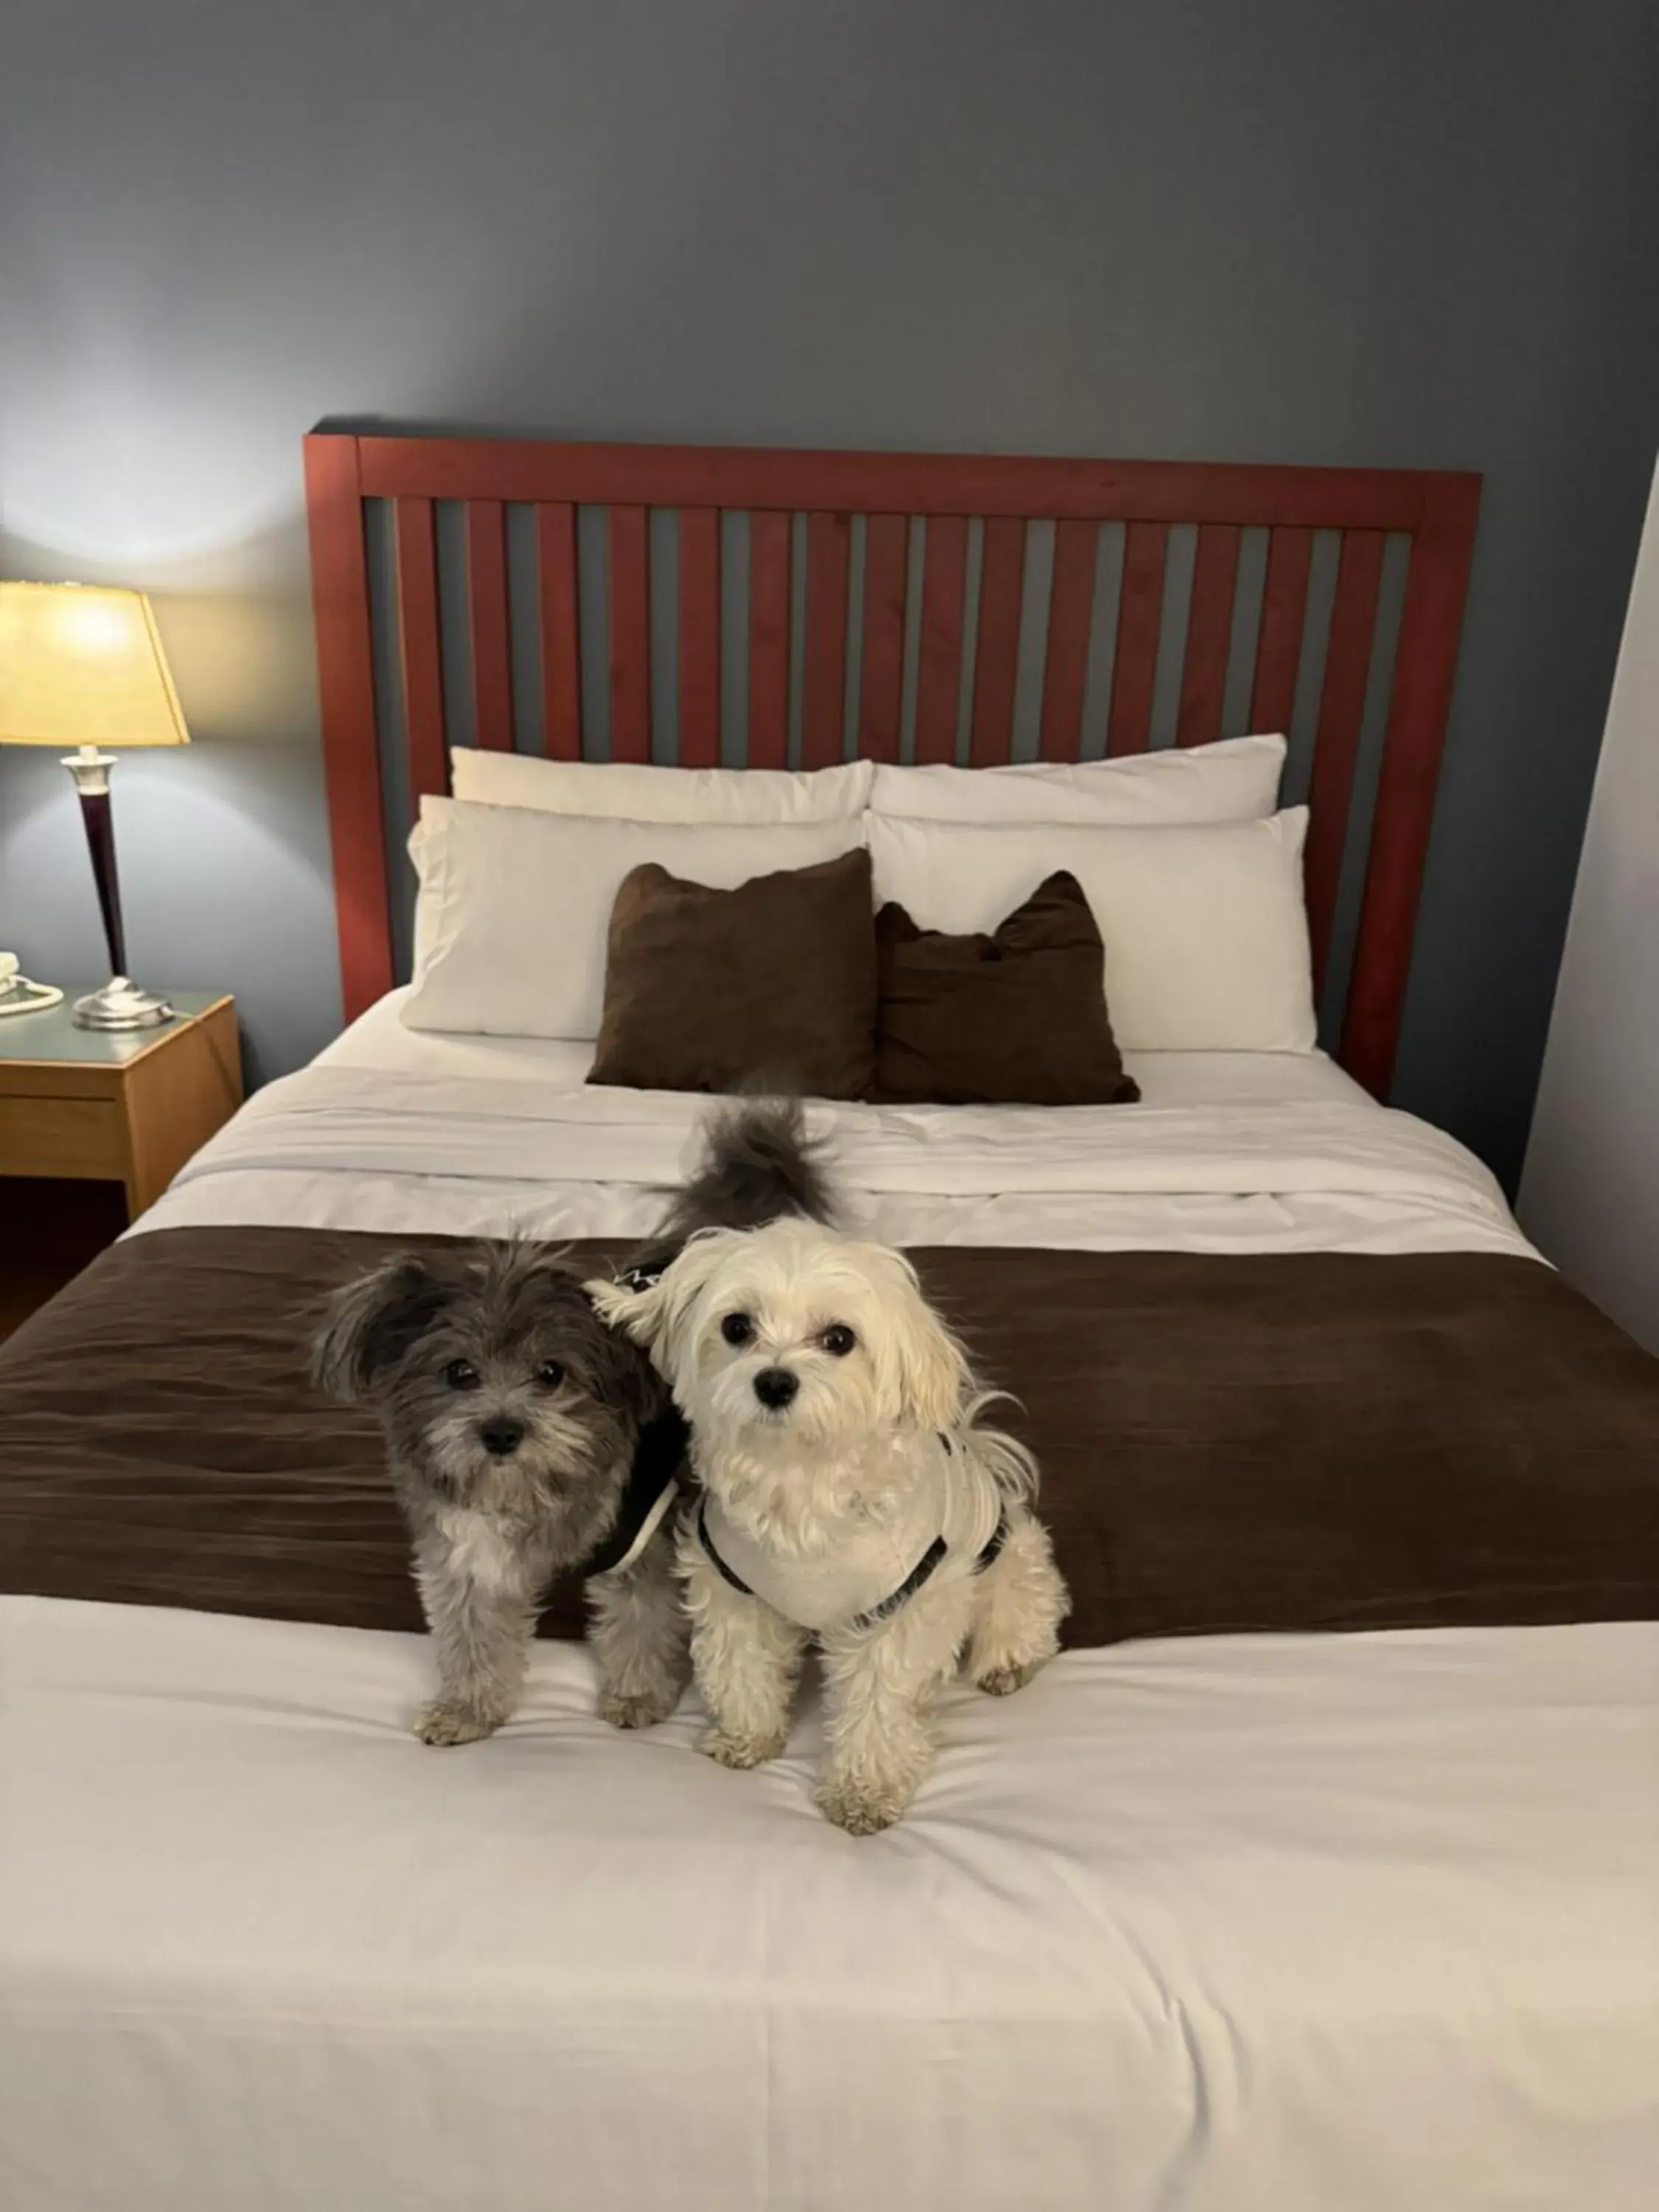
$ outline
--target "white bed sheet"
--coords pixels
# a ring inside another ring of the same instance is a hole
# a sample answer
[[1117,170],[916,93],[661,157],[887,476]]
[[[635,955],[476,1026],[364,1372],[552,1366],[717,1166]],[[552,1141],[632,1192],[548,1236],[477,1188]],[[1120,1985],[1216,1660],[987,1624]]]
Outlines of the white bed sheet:
[[[1137,1059],[1146,1096],[1137,1107],[937,1109],[815,1104],[811,1121],[830,1144],[848,1225],[908,1247],[951,1243],[1203,1251],[1529,1249],[1490,1176],[1460,1146],[1408,1116],[1385,1112],[1322,1054],[1163,1054]],[[430,1036],[404,1028],[396,992],[348,1030],[310,1069],[267,1087],[131,1232],[216,1222],[280,1222],[346,1230],[627,1237],[646,1235],[659,1217],[665,1191],[693,1160],[706,1099],[586,1085],[589,1048],[528,1040]]]
[[439,1755],[406,1734],[427,1671],[417,1638],[162,1612],[14,1600],[4,1610],[7,1884],[0,2152],[16,2212],[469,2212],[496,2204],[599,2212],[1647,2212],[1655,2166],[1655,1638],[1642,1626],[1146,1644],[1066,1656],[1016,1700],[948,1696],[940,1765],[901,1826],[858,1843],[823,1824],[809,1801],[818,1722],[809,1709],[775,1766],[735,1776],[696,1754],[692,1705],[649,1736],[622,1741],[597,1721],[586,1652],[540,1648],[521,1716],[493,1742]]
[[[524,1713],[499,1740],[439,1755],[407,1735],[428,1664],[420,1639],[161,1611],[0,1600],[0,2172],[27,2212],[554,2205],[987,2212],[1335,2212],[1646,2207],[1659,2156],[1659,1627],[1178,1641],[1066,1655],[1017,1700],[947,1699],[939,1766],[897,1830],[857,1843],[825,1826],[809,1803],[817,1720],[809,1707],[776,1767],[733,1777],[695,1755],[693,1705],[644,1740],[603,1729],[584,1651],[538,1650]],[[1314,1097],[1201,1098],[1058,1115],[836,1113],[830,1118],[853,1200],[884,1235],[923,1220],[945,1241],[1528,1252],[1489,1176],[1449,1140],[1339,1090]],[[688,1146],[696,1102],[586,1090],[543,1048],[399,1066],[385,1008],[307,1075],[267,1091],[144,1223],[319,1220],[398,1230],[494,1224],[527,1205],[543,1224],[645,1220]]]

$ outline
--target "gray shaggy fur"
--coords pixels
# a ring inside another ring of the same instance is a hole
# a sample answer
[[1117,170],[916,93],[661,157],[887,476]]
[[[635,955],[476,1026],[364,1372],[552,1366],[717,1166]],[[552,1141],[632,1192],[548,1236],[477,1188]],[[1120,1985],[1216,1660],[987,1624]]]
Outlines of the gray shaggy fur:
[[[436,1650],[441,1694],[420,1717],[416,1732],[429,1744],[460,1744],[493,1733],[517,1706],[538,1608],[554,1577],[591,1557],[615,1528],[641,1429],[667,1410],[666,1393],[643,1355],[597,1316],[575,1267],[544,1247],[481,1244],[392,1258],[337,1293],[313,1351],[313,1378],[337,1399],[373,1407],[386,1430],[391,1469],[410,1529],[416,1579]],[[672,1581],[671,1515],[631,1567],[590,1579],[588,1591],[604,1717],[619,1728],[652,1724],[673,1711],[688,1675],[685,1627]]]

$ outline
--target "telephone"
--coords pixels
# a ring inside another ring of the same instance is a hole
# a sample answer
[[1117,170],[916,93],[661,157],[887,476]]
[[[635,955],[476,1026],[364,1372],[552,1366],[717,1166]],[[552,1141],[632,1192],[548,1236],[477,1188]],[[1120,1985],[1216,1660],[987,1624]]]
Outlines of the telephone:
[[60,1003],[64,994],[58,987],[37,984],[21,974],[16,955],[0,951],[0,1016],[44,1010]]

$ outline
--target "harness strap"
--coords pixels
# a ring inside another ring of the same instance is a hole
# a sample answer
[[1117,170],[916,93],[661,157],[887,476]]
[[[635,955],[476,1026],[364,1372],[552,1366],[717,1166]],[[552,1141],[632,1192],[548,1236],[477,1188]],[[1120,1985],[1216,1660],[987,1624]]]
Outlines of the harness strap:
[[871,1627],[888,1619],[927,1583],[947,1554],[948,1547],[942,1534],[935,1539],[903,1582],[884,1600],[854,1618],[848,1626],[858,1631]]
[[707,1525],[707,1497],[700,1502],[698,1516],[698,1534],[705,1552],[725,1581],[741,1594],[754,1597],[755,1593],[720,1554],[710,1538]]
[[[883,1601],[854,1616],[846,1626],[852,1630],[867,1629],[888,1619],[923,1587],[948,1554],[948,1547],[943,1535],[936,1537],[903,1582]],[[711,1540],[707,1524],[707,1497],[699,1504],[698,1535],[708,1557],[727,1584],[745,1595],[755,1596],[754,1591],[722,1558]],[[1006,1511],[1000,1514],[995,1530],[975,1559],[972,1571],[977,1576],[992,1564],[1003,1548],[1009,1530]]]
[[635,1454],[614,1526],[595,1551],[580,1566],[584,1579],[618,1572],[635,1565],[680,1494],[684,1475],[687,1431],[678,1413],[671,1407],[644,1425],[636,1440]]
[[1000,1515],[996,1528],[975,1561],[974,1571],[975,1574],[982,1573],[991,1565],[1002,1550],[1010,1532],[1006,1513],[1005,1509]]

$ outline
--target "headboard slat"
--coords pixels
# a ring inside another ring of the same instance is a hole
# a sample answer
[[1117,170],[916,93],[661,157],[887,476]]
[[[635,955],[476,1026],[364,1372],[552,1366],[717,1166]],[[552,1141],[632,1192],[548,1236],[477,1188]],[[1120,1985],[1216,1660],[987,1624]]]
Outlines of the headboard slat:
[[504,507],[500,501],[469,501],[466,512],[470,624],[477,743],[481,747],[495,750],[513,749],[513,702]]
[[544,503],[537,508],[537,553],[544,708],[544,747],[549,757],[577,761],[582,755],[580,625],[574,507],[567,501]]
[[1127,531],[1107,744],[1108,754],[1119,755],[1146,750],[1150,744],[1152,705],[1162,626],[1169,526],[1160,521],[1130,521]]
[[1455,672],[1480,495],[1478,477],[1447,476],[1431,492],[1428,514],[1414,539],[1409,562],[1357,940],[1344,1018],[1340,1057],[1346,1070],[1379,1096],[1386,1095],[1393,1069],[1411,962],[1413,935],[1431,826],[1439,765]]
[[717,766],[720,758],[721,660],[720,539],[719,512],[712,507],[683,511],[678,526],[679,664],[678,759],[681,766],[696,768]]
[[611,753],[618,761],[646,763],[651,758],[651,663],[648,516],[644,506],[614,505],[610,507],[607,542]]
[[872,515],[866,525],[863,609],[861,684],[858,752],[861,757],[896,762],[900,757],[909,532],[908,518],[897,515]]
[[1098,555],[1099,524],[1072,518],[1060,521],[1056,527],[1045,655],[1039,751],[1042,758],[1057,761],[1076,760],[1081,749],[1082,719]]
[[746,764],[752,768],[782,769],[787,762],[789,702],[793,544],[792,517],[787,513],[757,511],[750,517],[750,654]]
[[417,813],[421,796],[447,793],[450,783],[446,738],[434,518],[432,501],[417,496],[395,501],[395,539],[402,672],[410,766],[411,811]]
[[1252,728],[1264,732],[1288,732],[1291,720],[1305,625],[1314,533],[1304,526],[1283,526],[1271,531],[1260,622],[1250,714]]
[[1224,701],[1231,646],[1234,604],[1240,553],[1240,531],[1235,524],[1203,525],[1199,531],[1190,596],[1182,683],[1176,730],[1177,743],[1185,745],[1213,741],[1222,734]]
[[[1311,938],[1321,967],[1333,957],[1334,921],[1357,912],[1352,969],[1324,994],[1343,1014],[1343,1063],[1379,1092],[1392,1069],[1456,658],[1479,495],[1477,477],[1443,472],[318,434],[306,443],[325,766],[346,1011],[356,1015],[394,980],[384,792],[442,790],[452,743],[543,745],[551,757],[783,765],[825,766],[846,756],[953,763],[963,744],[976,765],[1008,762],[1017,746],[1056,762],[1228,735],[1229,703],[1251,697],[1247,728],[1285,731],[1293,740],[1292,793],[1311,759],[1307,878]],[[524,729],[526,696],[540,666],[541,732]],[[1410,541],[1401,603],[1392,567],[1389,538]],[[1374,805],[1358,765],[1374,738],[1380,743]],[[535,508],[533,580],[517,530]],[[676,657],[676,678],[653,687],[657,651]],[[396,556],[392,586],[380,590],[381,544]],[[1180,677],[1166,730],[1163,675]]]
[[307,501],[312,541],[313,595],[317,639],[325,777],[329,811],[343,1005],[350,1018],[392,988],[393,966],[373,659],[373,638],[358,441],[313,436],[305,447]]
[[850,515],[844,512],[814,512],[808,521],[805,662],[801,750],[802,764],[808,769],[835,764],[843,757],[846,694],[846,649],[851,539]]
[[1006,763],[1012,757],[1014,698],[1019,651],[1027,525],[1023,520],[998,516],[988,520],[984,526],[969,757],[975,766]]
[[927,519],[915,745],[915,757],[919,763],[948,763],[955,761],[961,700],[968,544],[968,523],[960,518],[930,514]]
[[1368,684],[1385,544],[1383,533],[1355,530],[1344,534],[1329,627],[1310,793],[1311,816],[1304,864],[1315,978],[1323,978],[1349,824],[1355,767]]

